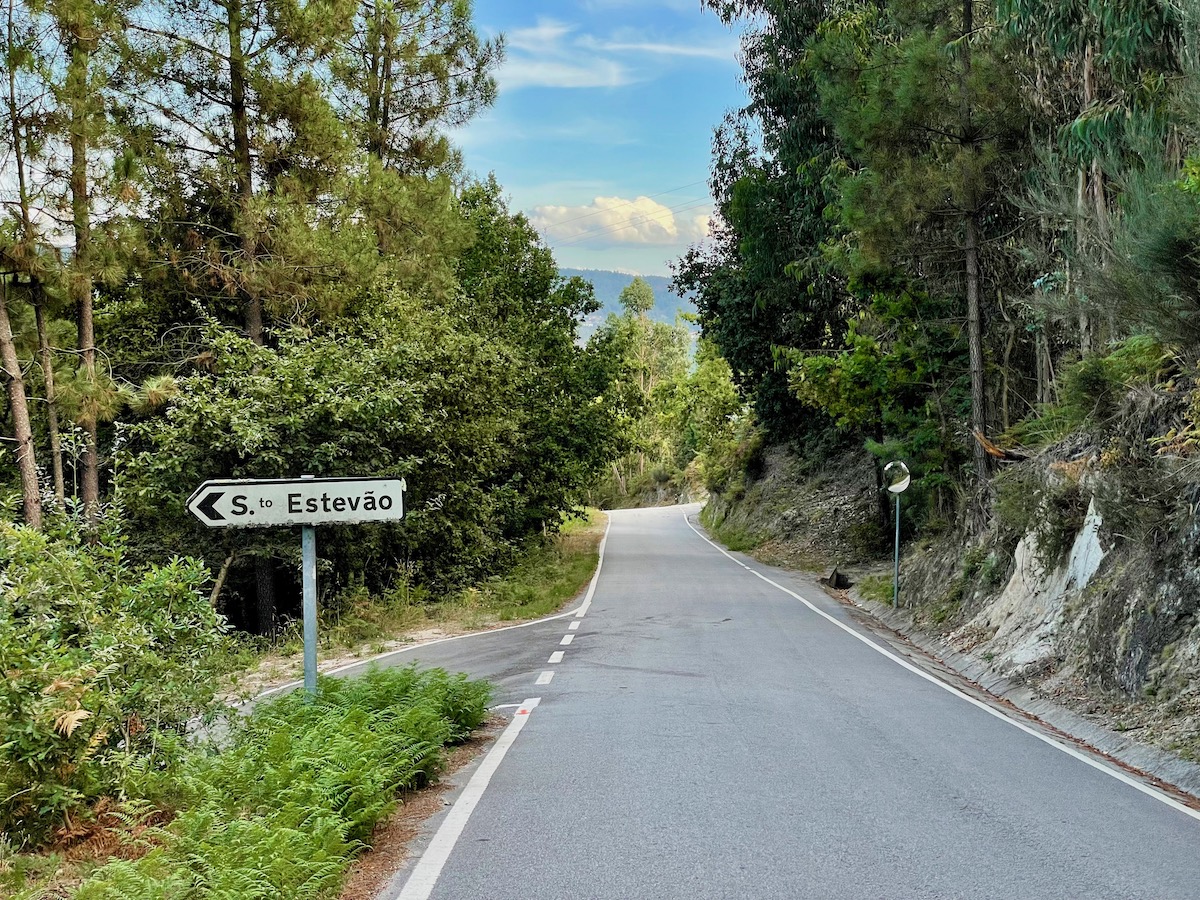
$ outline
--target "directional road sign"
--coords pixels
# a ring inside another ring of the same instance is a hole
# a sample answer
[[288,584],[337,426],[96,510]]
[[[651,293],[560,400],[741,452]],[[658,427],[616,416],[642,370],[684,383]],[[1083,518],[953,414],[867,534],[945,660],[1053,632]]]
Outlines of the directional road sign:
[[382,478],[316,478],[310,479],[248,480],[212,480],[204,482],[189,498],[187,508],[208,527],[264,527],[298,525],[341,524],[400,520],[404,514],[404,491],[408,488],[404,479]]

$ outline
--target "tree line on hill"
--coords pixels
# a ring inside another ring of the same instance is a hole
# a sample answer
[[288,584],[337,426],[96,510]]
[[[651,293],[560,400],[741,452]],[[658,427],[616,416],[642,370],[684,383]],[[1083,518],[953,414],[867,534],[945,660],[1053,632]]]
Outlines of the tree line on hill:
[[542,535],[581,501],[594,475],[628,444],[614,415],[615,362],[576,341],[577,322],[598,307],[589,284],[559,275],[556,263],[524,216],[509,211],[498,184],[467,177],[445,133],[492,103],[503,41],[480,38],[464,0],[422,0],[397,4],[336,0],[17,0],[5,12],[0,253],[0,355],[6,386],[0,482],[13,488],[6,517],[55,532],[64,516],[96,536],[105,517],[119,517],[130,560],[141,563],[181,555],[203,557],[211,570],[212,599],[237,625],[268,634],[294,593],[298,543],[289,530],[206,530],[183,509],[187,495],[205,479],[365,475],[408,477],[410,512],[404,524],[329,530],[321,547],[330,592],[353,583],[383,590],[398,578],[444,585],[464,584],[506,565],[531,535]]
[[[702,331],[725,357],[766,438],[816,448],[865,444],[878,460],[905,458],[918,474],[914,514],[986,528],[991,480],[999,459],[1056,440],[1082,424],[1105,425],[1129,385],[1191,380],[1200,337],[1200,289],[1195,262],[1200,244],[1198,4],[1099,0],[915,0],[798,4],[781,0],[704,0],[726,23],[748,22],[742,55],[748,103],[729,113],[715,133],[711,182],[718,207],[713,241],[691,249],[675,266],[675,289],[696,294]],[[1174,430],[1163,429],[1164,450],[1184,450],[1197,431],[1195,410]],[[1115,442],[1113,453],[1143,459],[1146,453]]]

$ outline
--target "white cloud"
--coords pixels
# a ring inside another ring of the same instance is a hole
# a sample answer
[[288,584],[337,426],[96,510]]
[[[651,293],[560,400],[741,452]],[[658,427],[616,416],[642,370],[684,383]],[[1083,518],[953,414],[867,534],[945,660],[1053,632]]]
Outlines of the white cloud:
[[541,87],[571,89],[601,87],[605,88],[618,87],[631,83],[634,79],[631,73],[618,63],[601,59],[587,60],[579,63],[550,59],[514,58],[505,64],[497,76],[502,88],[513,90],[525,87]]
[[696,59],[724,61],[734,65],[738,50],[737,39],[689,43],[681,40],[660,40],[631,29],[621,29],[603,40],[595,35],[577,33],[577,26],[554,19],[541,17],[534,25],[510,30],[506,35],[507,59],[496,75],[503,91],[539,87],[565,89],[621,87],[649,79],[670,60]]
[[540,52],[557,45],[573,30],[573,26],[551,19],[539,18],[536,26],[510,30],[506,35],[506,44],[509,49],[533,52]]
[[585,0],[582,4],[583,8],[589,11],[595,12],[618,8],[622,8],[634,6],[643,9],[659,7],[679,12],[691,12],[697,7],[697,0]]
[[621,63],[596,52],[586,46],[592,42],[586,39],[571,39],[575,26],[551,19],[539,18],[534,26],[510,30],[506,37],[507,59],[496,75],[502,91],[531,87],[570,89],[619,87],[632,83],[635,79],[631,71]]
[[627,34],[605,40],[599,40],[589,37],[581,38],[579,43],[605,53],[634,54],[642,58],[651,57],[668,57],[710,59],[736,64],[740,47],[740,41],[735,37],[717,42],[709,41],[701,43],[671,42],[650,39],[634,34]]
[[667,206],[649,197],[641,196],[631,199],[612,197],[595,197],[591,204],[579,206],[540,206],[535,208],[531,217],[532,223],[541,230],[550,244],[556,247],[575,244],[597,247],[631,244],[663,246],[676,246],[699,241],[708,235],[711,205],[704,201],[693,200]]

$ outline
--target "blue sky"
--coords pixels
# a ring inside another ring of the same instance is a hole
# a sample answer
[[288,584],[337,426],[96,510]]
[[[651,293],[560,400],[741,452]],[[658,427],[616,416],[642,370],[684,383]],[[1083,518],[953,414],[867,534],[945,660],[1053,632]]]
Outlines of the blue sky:
[[525,212],[542,233],[562,267],[612,269],[643,274],[668,274],[668,263],[704,236],[713,205],[707,189],[712,132],[726,110],[745,103],[737,59],[738,37],[695,0],[475,0],[475,20],[483,34],[507,36],[507,59],[497,74],[501,94],[495,106],[455,135],[468,169],[482,176],[493,171],[516,209]]

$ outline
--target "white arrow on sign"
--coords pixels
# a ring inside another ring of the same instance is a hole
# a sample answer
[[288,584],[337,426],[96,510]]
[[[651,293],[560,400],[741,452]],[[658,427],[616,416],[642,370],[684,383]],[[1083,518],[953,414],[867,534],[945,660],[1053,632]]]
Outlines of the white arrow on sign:
[[317,479],[243,480],[212,480],[204,482],[188,499],[187,508],[208,527],[264,527],[296,525],[343,524],[401,520],[404,515],[404,491],[408,488],[404,479],[382,478],[325,478]]

